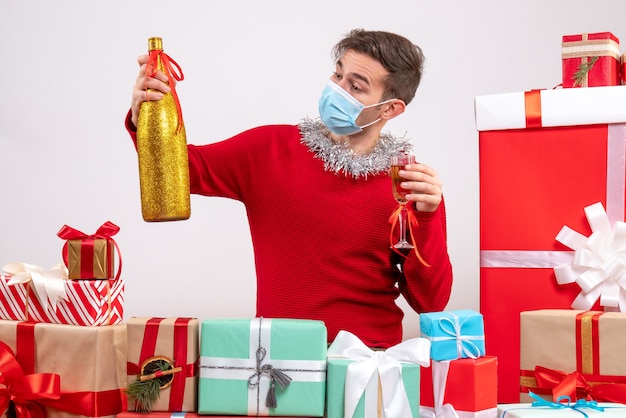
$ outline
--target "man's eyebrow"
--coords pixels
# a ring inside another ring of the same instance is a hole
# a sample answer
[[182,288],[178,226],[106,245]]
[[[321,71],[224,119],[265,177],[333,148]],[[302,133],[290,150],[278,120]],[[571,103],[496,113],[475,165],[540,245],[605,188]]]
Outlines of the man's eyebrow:
[[[367,86],[371,86],[370,85],[369,79],[362,75],[358,73],[350,73],[350,76],[354,77],[354,78],[359,80],[366,84]],[[341,60],[338,60],[336,64],[340,69],[343,69],[343,64]]]

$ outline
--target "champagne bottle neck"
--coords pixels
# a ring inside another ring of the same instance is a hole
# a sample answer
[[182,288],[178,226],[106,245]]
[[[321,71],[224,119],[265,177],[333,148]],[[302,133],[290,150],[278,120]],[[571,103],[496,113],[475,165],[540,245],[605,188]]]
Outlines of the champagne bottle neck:
[[162,51],[163,49],[162,38],[158,37],[152,37],[148,39],[148,49],[149,51],[153,51],[157,50],[158,51]]

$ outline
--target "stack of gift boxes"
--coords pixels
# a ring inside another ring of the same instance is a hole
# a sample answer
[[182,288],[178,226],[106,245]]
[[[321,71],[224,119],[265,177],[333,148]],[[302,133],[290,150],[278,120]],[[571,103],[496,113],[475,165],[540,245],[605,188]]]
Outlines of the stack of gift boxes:
[[[125,285],[121,277],[121,255],[113,237],[120,228],[107,221],[93,234],[88,235],[65,225],[61,230],[63,263],[47,271],[35,265],[16,263],[5,264],[0,281],[0,303],[3,318],[0,322],[0,407],[10,416],[88,417],[187,416],[263,416],[344,418],[395,417],[417,418],[428,411],[428,406],[420,405],[420,395],[432,406],[433,391],[468,417],[491,417],[477,413],[495,407],[495,358],[485,357],[482,318],[476,311],[424,314],[422,321],[434,320],[448,335],[442,340],[432,326],[424,338],[408,339],[386,350],[372,350],[350,332],[341,331],[329,347],[326,327],[322,321],[273,318],[221,319],[134,317],[123,323]],[[449,346],[460,353],[458,359],[451,362],[447,388],[420,388],[420,376],[429,370],[430,363],[449,356]],[[467,392],[465,396],[458,395],[461,387]],[[446,327],[446,316],[454,318]]]
[[423,417],[492,418],[497,417],[497,357],[485,355],[485,339],[483,315],[472,310],[458,310],[420,314],[420,331],[422,336],[431,342],[431,358],[430,367],[422,367],[420,400]]
[[8,416],[42,416],[44,407],[48,417],[83,416],[113,417],[125,408],[126,366],[126,326],[122,324],[123,314],[124,283],[120,277],[121,261],[116,273],[114,266],[116,246],[112,237],[120,228],[107,221],[91,236],[65,225],[58,234],[66,241],[61,250],[69,269],[62,264],[47,271],[35,265],[12,263],[4,267],[6,275],[0,276],[0,381],[2,385],[0,404],[7,412]]
[[480,311],[484,316],[487,354],[497,356],[499,416],[509,418],[531,417],[626,416],[626,359],[623,344],[626,312],[626,226],[624,222],[626,181],[626,88],[623,84],[625,54],[620,57],[618,39],[609,32],[563,36],[562,50],[563,88],[481,96],[475,99],[476,126],[479,132],[480,220]]

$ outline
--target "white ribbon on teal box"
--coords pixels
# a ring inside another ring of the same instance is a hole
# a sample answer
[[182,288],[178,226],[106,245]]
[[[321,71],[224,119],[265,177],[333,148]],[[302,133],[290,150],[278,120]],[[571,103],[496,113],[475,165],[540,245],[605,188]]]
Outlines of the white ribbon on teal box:
[[419,411],[419,389],[420,365],[428,368],[429,362],[430,341],[422,338],[409,339],[384,351],[376,351],[369,349],[355,334],[341,330],[328,350],[327,418],[417,418]]
[[453,360],[461,358],[477,358],[485,355],[484,323],[482,314],[472,310],[457,310],[426,313],[420,314],[420,328],[421,336],[431,341],[431,359],[438,361]]
[[[286,319],[255,318],[251,319],[212,319],[202,321],[200,351],[200,375],[198,391],[198,413],[203,414],[216,414],[266,416],[272,415],[305,416],[323,416],[325,403],[326,377],[327,331],[323,321]],[[275,406],[267,406],[268,394],[275,390]],[[286,384],[282,389],[281,383]]]

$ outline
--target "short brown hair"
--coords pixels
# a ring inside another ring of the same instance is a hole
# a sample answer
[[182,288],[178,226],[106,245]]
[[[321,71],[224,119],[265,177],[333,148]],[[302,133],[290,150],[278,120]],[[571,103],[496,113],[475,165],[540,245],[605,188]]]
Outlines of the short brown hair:
[[403,100],[407,105],[413,99],[420,82],[425,58],[420,47],[414,44],[405,37],[390,32],[378,31],[368,31],[361,29],[354,29],[333,47],[332,55],[336,62],[349,50],[365,54],[379,61],[388,72],[388,76],[384,81],[386,85],[382,100],[397,98]]

